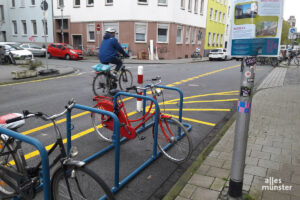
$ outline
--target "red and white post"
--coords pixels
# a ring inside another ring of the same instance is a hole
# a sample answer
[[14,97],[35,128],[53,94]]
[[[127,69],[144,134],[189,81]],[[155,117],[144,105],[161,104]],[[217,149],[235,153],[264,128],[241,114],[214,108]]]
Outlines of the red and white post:
[[[143,81],[143,66],[138,66],[138,78],[137,80],[138,86],[142,87]],[[141,112],[142,110],[142,99],[138,98],[137,99],[137,112]],[[137,94],[139,95],[143,95],[142,92],[142,91]]]

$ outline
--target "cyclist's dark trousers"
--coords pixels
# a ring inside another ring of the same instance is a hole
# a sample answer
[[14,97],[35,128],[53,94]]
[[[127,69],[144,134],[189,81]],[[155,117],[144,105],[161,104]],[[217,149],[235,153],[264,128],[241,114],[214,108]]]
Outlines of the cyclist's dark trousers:
[[111,59],[110,63],[115,64],[116,64],[116,66],[115,70],[118,72],[123,64],[121,59],[120,59],[116,57],[115,57]]

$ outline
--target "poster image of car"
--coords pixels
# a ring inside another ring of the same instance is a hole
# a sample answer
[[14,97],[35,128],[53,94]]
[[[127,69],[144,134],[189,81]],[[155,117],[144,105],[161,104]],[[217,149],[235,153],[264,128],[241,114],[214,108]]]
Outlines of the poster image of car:
[[236,5],[235,10],[235,19],[241,19],[252,18],[256,18],[257,14],[258,7],[256,2],[248,2],[250,3],[240,4]]
[[270,37],[275,37],[277,32],[277,26],[278,26],[276,21],[264,21],[260,22],[257,22],[256,25],[256,37],[267,37],[268,35],[268,37],[272,36]]

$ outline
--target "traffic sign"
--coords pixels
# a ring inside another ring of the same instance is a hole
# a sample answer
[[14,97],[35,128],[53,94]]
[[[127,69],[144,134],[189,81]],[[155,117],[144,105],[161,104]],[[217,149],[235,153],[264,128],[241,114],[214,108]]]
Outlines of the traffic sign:
[[96,31],[100,31],[100,24],[97,24],[96,29]]
[[296,33],[297,29],[295,28],[290,28],[289,31],[290,34],[292,34]]
[[40,6],[43,11],[46,11],[48,8],[48,4],[45,0],[41,2],[41,6]]

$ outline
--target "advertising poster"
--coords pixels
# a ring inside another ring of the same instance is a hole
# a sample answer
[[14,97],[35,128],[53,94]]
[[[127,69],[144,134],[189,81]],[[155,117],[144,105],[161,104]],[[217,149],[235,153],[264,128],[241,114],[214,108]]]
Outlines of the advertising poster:
[[282,27],[283,13],[283,0],[233,0],[232,30],[231,34],[232,43],[231,56],[255,56],[257,55],[262,56],[277,56],[279,52],[280,40]]

